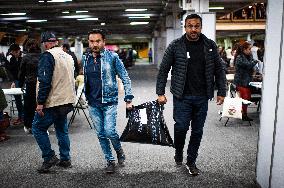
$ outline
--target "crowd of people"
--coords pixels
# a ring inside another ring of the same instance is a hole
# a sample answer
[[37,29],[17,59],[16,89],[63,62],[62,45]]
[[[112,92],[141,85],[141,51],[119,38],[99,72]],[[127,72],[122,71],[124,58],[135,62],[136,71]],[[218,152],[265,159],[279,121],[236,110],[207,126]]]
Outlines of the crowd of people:
[[[41,54],[40,45],[35,39],[29,39],[25,44],[26,54],[22,57],[19,45],[15,44],[11,45],[7,58],[6,66],[12,77],[12,87],[25,87],[24,105],[20,97],[16,102],[18,113],[18,118],[14,123],[15,125],[24,121],[25,132],[32,133],[39,147],[43,161],[42,165],[37,169],[39,173],[50,173],[50,168],[56,165],[63,168],[68,168],[72,167],[70,152],[70,142],[67,121],[67,114],[72,111],[76,99],[75,78],[79,76],[77,81],[84,85],[84,92],[88,105],[89,113],[107,164],[105,170],[108,174],[115,172],[116,158],[119,165],[124,165],[126,158],[116,128],[116,122],[118,106],[118,87],[117,76],[121,79],[124,87],[124,94],[125,108],[130,111],[133,107],[132,103],[133,97],[131,82],[126,69],[133,60],[133,49],[123,49],[118,54],[105,48],[106,38],[105,32],[99,29],[93,29],[88,35],[88,49],[83,55],[80,68],[76,56],[70,51],[70,47],[67,43],[60,47],[56,36],[51,32],[44,32],[41,36],[41,41],[44,52]],[[185,34],[170,43],[166,50],[162,59],[157,77],[156,87],[157,101],[161,104],[167,104],[165,89],[169,71],[171,71],[171,91],[173,99],[174,138],[175,152],[174,159],[177,165],[183,165],[183,153],[187,132],[191,126],[191,134],[187,150],[186,167],[191,175],[195,176],[201,174],[196,165],[197,157],[203,134],[203,130],[208,110],[208,100],[213,98],[215,88],[217,88],[217,106],[222,104],[226,94],[226,66],[230,66],[233,58],[233,64],[236,68],[235,83],[242,97],[249,100],[248,83],[251,79],[252,72],[258,61],[254,60],[251,53],[251,44],[246,42],[238,46],[234,55],[227,55],[230,50],[226,51],[221,47],[217,47],[216,43],[202,34],[202,18],[196,14],[191,14],[186,17],[184,24]],[[49,138],[48,129],[52,125],[54,125],[59,147],[59,159],[52,148]],[[0,91],[0,123],[3,128],[6,121],[3,111],[7,106],[4,95]],[[249,120],[244,106],[243,111],[244,117]],[[6,137],[2,130],[0,134],[2,140]],[[116,153],[116,157],[113,155],[111,145]],[[152,61],[152,52],[148,61]]]

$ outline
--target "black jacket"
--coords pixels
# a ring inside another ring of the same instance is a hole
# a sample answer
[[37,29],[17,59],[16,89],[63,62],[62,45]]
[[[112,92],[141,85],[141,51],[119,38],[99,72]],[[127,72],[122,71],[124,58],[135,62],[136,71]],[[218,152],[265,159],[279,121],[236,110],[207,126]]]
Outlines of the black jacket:
[[9,54],[8,56],[7,54],[7,63],[5,63],[5,66],[7,70],[12,81],[18,80],[18,74],[20,66],[21,61],[21,57],[20,57],[17,59],[13,54]]
[[236,72],[234,78],[234,83],[238,86],[248,87],[250,82],[252,81],[252,77],[254,69],[254,67],[258,62],[258,61],[253,59],[252,56],[252,55],[247,58],[244,54],[241,54],[237,56],[235,62]]
[[18,77],[19,79],[19,87],[23,87],[24,83],[27,83],[36,84],[37,80],[37,69],[39,61],[40,53],[27,53],[22,59],[22,60]]
[[[186,81],[187,69],[187,56],[185,40],[187,40],[185,34],[182,37],[171,42],[167,48],[164,55],[161,63],[159,72],[157,77],[156,92],[159,96],[165,94],[165,90],[168,74],[168,73],[172,67],[171,76],[171,88],[170,90],[173,95],[179,98],[183,96]],[[201,34],[201,36],[204,41],[204,51],[206,64],[205,67],[205,74],[208,100],[214,97],[214,89],[215,83],[218,89],[217,96],[226,96],[226,81],[225,68],[221,59],[217,51],[217,47],[214,41],[208,39],[205,35]]]

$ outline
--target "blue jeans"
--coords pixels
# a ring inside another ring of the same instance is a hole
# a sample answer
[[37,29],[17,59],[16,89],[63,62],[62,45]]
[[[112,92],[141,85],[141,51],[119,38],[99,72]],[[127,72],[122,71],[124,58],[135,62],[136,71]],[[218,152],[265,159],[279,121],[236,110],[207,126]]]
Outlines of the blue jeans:
[[96,131],[97,136],[99,140],[101,147],[107,161],[112,161],[116,159],[112,156],[112,151],[110,146],[110,142],[111,142],[115,151],[119,151],[121,148],[121,144],[119,138],[119,136],[116,130],[117,107],[117,105],[108,105],[110,106],[97,107],[89,106],[89,110],[90,116],[93,122],[93,125]]
[[177,155],[178,154],[182,154],[185,142],[187,132],[189,129],[190,124],[191,126],[191,134],[187,152],[187,163],[194,164],[198,155],[198,151],[202,137],[203,133],[203,129],[207,114],[208,108],[208,97],[192,96],[185,96],[181,99],[174,97],[173,100],[174,112],[173,117],[175,122],[174,129],[174,142]]
[[60,159],[63,160],[69,160],[70,158],[70,142],[68,132],[67,118],[67,114],[64,115],[60,114],[59,116],[57,110],[49,108],[45,108],[47,109],[43,109],[44,115],[43,117],[42,117],[38,115],[40,114],[36,113],[35,114],[32,126],[32,132],[42,152],[42,158],[46,161],[50,160],[53,155],[55,155],[55,151],[51,149],[51,144],[47,132],[48,129],[53,123],[55,128],[56,134],[58,141],[59,150],[60,154]]

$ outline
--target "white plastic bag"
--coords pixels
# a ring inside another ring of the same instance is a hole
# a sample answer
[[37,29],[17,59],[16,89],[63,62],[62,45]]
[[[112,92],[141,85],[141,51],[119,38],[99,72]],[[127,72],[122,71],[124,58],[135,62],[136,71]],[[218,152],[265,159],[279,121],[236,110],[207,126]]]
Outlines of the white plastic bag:
[[222,117],[234,118],[241,119],[242,119],[242,105],[243,99],[241,98],[236,94],[236,97],[231,97],[231,93],[230,91],[231,85],[230,83],[229,88],[227,94],[227,95],[224,100],[222,113]]

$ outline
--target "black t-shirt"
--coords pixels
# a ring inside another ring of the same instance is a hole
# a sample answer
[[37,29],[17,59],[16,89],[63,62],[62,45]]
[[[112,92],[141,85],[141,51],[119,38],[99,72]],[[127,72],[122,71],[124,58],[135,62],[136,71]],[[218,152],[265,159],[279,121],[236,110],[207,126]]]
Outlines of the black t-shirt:
[[196,41],[190,41],[186,39],[187,60],[188,65],[187,66],[187,77],[184,90],[184,95],[197,96],[207,96],[206,88],[205,67],[204,43],[201,37]]

